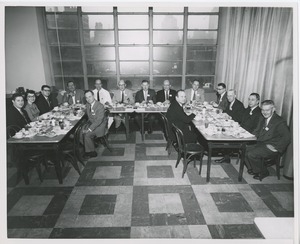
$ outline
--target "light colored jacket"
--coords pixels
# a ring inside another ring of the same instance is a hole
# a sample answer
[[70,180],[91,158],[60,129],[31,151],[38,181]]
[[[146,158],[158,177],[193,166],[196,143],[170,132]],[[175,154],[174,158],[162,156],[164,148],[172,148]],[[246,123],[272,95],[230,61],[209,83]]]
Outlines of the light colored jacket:
[[[133,94],[131,90],[127,89],[125,89],[124,92],[124,103],[127,104],[133,104],[134,102]],[[121,102],[122,99],[121,94],[121,90],[114,90],[113,93],[114,94],[112,100],[113,103],[117,103]]]
[[[198,101],[204,102],[205,101],[204,90],[200,88],[196,91],[196,93],[195,100]],[[185,90],[185,91],[187,102],[189,102],[191,100],[192,88],[188,89]]]

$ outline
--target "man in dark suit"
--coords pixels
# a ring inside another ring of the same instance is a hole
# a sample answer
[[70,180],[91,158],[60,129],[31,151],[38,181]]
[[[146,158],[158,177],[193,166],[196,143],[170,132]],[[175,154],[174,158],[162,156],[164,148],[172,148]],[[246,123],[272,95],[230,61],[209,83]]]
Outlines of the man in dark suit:
[[71,105],[72,104],[80,103],[81,104],[85,104],[85,102],[84,91],[80,89],[76,89],[76,87],[73,81],[68,81],[67,86],[67,90],[64,94],[62,100],[63,103],[65,103],[65,102]]
[[[135,98],[135,102],[143,105],[146,104],[155,104],[156,102],[156,95],[155,90],[151,89],[149,89],[149,81],[145,80],[143,80],[141,85],[142,89],[137,92]],[[149,122],[148,133],[151,134],[153,130],[153,124],[155,119],[155,115],[150,113],[145,115],[148,117]],[[141,115],[137,113],[136,112],[135,119],[135,120],[138,125],[140,129],[141,127]]]
[[228,104],[226,88],[226,85],[223,83],[219,83],[217,87],[217,102],[213,102],[212,105],[216,108],[222,109],[223,111],[227,108]]
[[243,103],[237,99],[236,98],[236,91],[232,89],[229,89],[227,93],[227,99],[229,103],[228,104],[226,110],[225,108],[225,113],[232,117],[233,120],[239,123],[242,121],[245,109]]
[[83,130],[83,138],[85,150],[84,158],[96,157],[97,155],[96,151],[95,153],[94,137],[101,137],[105,135],[107,128],[107,119],[105,116],[105,110],[104,105],[102,105],[99,101],[95,100],[93,91],[89,90],[85,92],[85,98],[87,102],[86,112],[88,117],[88,122],[87,126]]
[[[183,106],[186,102],[186,96],[184,91],[182,90],[178,90],[175,97],[175,101],[171,103],[170,107],[168,109],[166,116],[167,117],[170,124],[170,128],[173,122],[183,133],[184,137],[186,143],[194,143],[198,140],[197,139],[195,132],[191,130],[191,122],[195,117],[196,116],[193,112],[189,115],[186,114],[183,109]],[[172,141],[176,141],[175,133],[171,133],[170,136],[172,140]]]
[[[229,103],[228,102],[227,107],[224,112],[231,116],[233,120],[239,123],[241,123],[241,122],[243,118],[245,109],[243,103],[236,99],[236,91],[232,89],[231,89],[227,91],[227,99]],[[226,152],[224,157],[214,161],[217,163],[230,163],[229,151],[225,150]]]
[[50,111],[54,108],[53,102],[50,95],[51,89],[50,91],[50,86],[46,85],[43,85],[41,88],[41,93],[37,98],[35,102],[40,112],[40,116],[41,115]]
[[248,131],[248,132],[253,133],[254,129],[256,128],[260,118],[262,117],[261,110],[259,106],[260,97],[258,93],[251,93],[248,99],[248,106],[244,113],[244,115],[241,123],[241,127]]
[[22,95],[17,93],[15,93],[14,95],[13,93],[12,100],[13,106],[10,106],[7,110],[7,126],[15,125],[21,128],[24,128],[25,126],[26,125],[31,122],[31,121],[28,116],[27,112],[23,109],[24,103],[24,99]]
[[169,104],[173,101],[175,100],[176,92],[175,90],[171,89],[171,85],[169,80],[164,80],[163,85],[163,89],[158,91],[156,95],[156,98],[157,102],[160,102],[165,104]]
[[253,178],[259,180],[261,174],[261,178],[268,177],[269,173],[266,167],[263,167],[263,171],[261,173],[261,159],[264,157],[272,157],[276,153],[283,153],[286,149],[291,139],[290,133],[288,128],[284,119],[275,113],[275,106],[273,100],[266,100],[262,102],[262,106],[261,110],[262,112],[263,118],[261,118],[256,128],[253,133],[257,138],[257,144],[252,146],[248,147],[246,151],[246,157],[245,159],[247,163],[252,168],[248,169],[248,174],[254,174]]

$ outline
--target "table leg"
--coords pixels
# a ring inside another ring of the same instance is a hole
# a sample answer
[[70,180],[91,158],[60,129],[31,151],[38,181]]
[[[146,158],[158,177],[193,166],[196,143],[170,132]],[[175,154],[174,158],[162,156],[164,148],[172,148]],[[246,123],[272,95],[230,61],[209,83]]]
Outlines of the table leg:
[[212,147],[211,143],[208,143],[208,154],[207,169],[207,175],[206,182],[209,182],[210,180],[210,173],[211,163]]
[[125,113],[125,123],[126,135],[126,139],[130,138],[129,137],[129,118],[128,113]]
[[238,181],[241,182],[242,180],[243,171],[244,167],[245,153],[246,149],[246,145],[244,142],[242,145],[242,150],[240,164],[239,172]]
[[62,176],[61,159],[61,154],[60,150],[59,145],[56,145],[55,148],[55,158],[56,156],[55,161],[55,169],[57,177],[59,181],[59,184],[62,184],[63,182]]
[[142,129],[141,127],[141,133],[142,141],[144,141],[144,113],[141,113],[141,118],[142,122],[141,120],[141,125]]

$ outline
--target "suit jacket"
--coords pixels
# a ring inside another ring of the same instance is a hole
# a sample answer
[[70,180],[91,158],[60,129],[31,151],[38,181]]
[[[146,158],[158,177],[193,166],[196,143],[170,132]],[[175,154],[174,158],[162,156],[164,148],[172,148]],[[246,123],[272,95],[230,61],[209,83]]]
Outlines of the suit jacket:
[[89,122],[89,126],[88,128],[95,132],[95,133],[97,137],[101,137],[105,135],[106,134],[107,124],[107,118],[105,115],[105,110],[104,105],[103,105],[99,102],[96,99],[95,102],[92,108],[91,109],[91,104],[87,103],[87,107],[86,109]]
[[[156,101],[159,102],[163,102],[161,103],[165,102],[165,93],[164,89],[160,90],[159,90],[156,95]],[[171,102],[175,100],[176,92],[175,90],[171,89],[169,91],[169,101]]]
[[218,108],[223,110],[224,111],[225,111],[227,107],[229,102],[228,103],[227,97],[227,93],[226,91],[222,98],[222,100],[220,103],[221,94],[220,96],[217,92],[217,103],[218,105],[219,103]]
[[[204,90],[200,88],[197,91],[197,92],[195,97],[197,102],[198,101],[204,102],[205,100]],[[186,89],[185,92],[187,101],[190,101],[191,100],[192,88],[188,89]]]
[[[75,92],[75,102],[79,101],[79,103],[83,104],[87,103],[86,102],[84,94],[84,91],[80,89],[76,89]],[[73,100],[71,95],[69,95],[69,91],[67,91],[64,95],[62,99],[63,104],[64,102],[68,102],[69,104],[73,104]]]
[[262,116],[260,107],[258,106],[252,111],[252,115],[250,115],[251,108],[249,107],[245,110],[243,118],[241,123],[241,127],[242,127],[246,130],[251,133],[253,133],[253,132],[257,126],[259,121],[263,116]]
[[27,112],[22,108],[21,110],[23,113],[25,117],[25,119],[18,110],[18,109],[13,106],[12,106],[8,108],[7,113],[7,126],[14,125],[16,125],[20,127],[20,128],[24,128],[26,124],[30,123],[31,121],[28,116]]
[[[124,92],[124,103],[127,104],[132,104],[134,103],[134,99],[132,91],[128,89],[125,89]],[[120,102],[121,102],[122,99],[121,94],[121,90],[115,90],[114,92],[113,90],[113,95],[114,93],[112,100],[113,103]]]
[[239,123],[241,123],[244,115],[245,109],[243,103],[241,102],[237,99],[235,99],[235,101],[232,107],[232,110],[229,109],[230,105],[230,103],[228,103],[226,110],[225,108],[225,113],[226,113],[230,116],[231,116],[233,120]]
[[262,117],[253,133],[257,138],[257,142],[260,142],[264,144],[270,144],[275,147],[275,148],[278,152],[283,153],[287,147],[290,142],[291,138],[291,136],[288,128],[284,119],[275,113],[274,113],[269,122],[266,128],[265,125],[265,119]]
[[[182,131],[186,142],[189,142],[189,137],[190,137],[195,134],[195,133],[190,130],[190,126],[189,126],[191,122],[194,118],[196,114],[187,115],[180,104],[175,100],[175,101],[171,103],[170,107],[168,108],[166,116],[168,120],[170,128],[171,128],[173,122],[181,131]],[[170,136],[173,141],[176,141],[175,134],[171,132]]]
[[[139,102],[140,103],[144,101],[144,93],[142,88],[141,90],[137,91],[136,95],[135,96],[135,102]],[[152,100],[155,104],[156,102],[156,95],[155,90],[151,89],[148,89],[148,96],[147,101]]]
[[41,115],[50,111],[54,108],[53,102],[51,98],[49,96],[49,104],[46,100],[45,98],[42,94],[38,96],[35,102],[35,103],[37,106],[40,112],[40,116]]

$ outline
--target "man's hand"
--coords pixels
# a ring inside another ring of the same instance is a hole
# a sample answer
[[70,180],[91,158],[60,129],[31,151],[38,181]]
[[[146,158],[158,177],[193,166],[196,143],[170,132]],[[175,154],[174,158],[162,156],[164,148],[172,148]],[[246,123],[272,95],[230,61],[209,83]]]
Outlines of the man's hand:
[[141,105],[142,103],[142,105],[146,104],[146,101],[142,101]]
[[218,107],[218,104],[215,102],[212,103],[213,107]]
[[266,147],[270,150],[274,152],[278,152],[277,151],[274,146],[273,146],[270,144],[266,144]]
[[154,104],[153,100],[149,100],[150,105],[151,104]]

